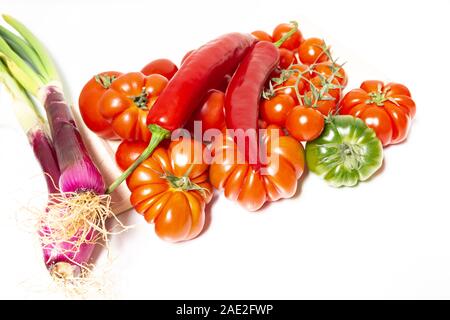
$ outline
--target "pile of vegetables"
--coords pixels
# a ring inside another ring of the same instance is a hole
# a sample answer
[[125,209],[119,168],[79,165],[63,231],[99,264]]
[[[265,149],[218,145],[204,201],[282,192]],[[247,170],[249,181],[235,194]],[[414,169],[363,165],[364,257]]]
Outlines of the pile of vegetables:
[[[225,196],[250,211],[257,211],[267,203],[294,196],[306,167],[321,176],[331,185],[337,187],[353,186],[370,178],[381,167],[383,160],[383,147],[403,142],[407,137],[415,112],[415,104],[408,89],[404,85],[371,80],[362,82],[361,87],[344,93],[348,80],[343,64],[334,59],[329,46],[320,38],[304,38],[296,22],[279,24],[270,35],[263,31],[225,34],[186,54],[178,67],[168,59],[158,59],[149,63],[139,72],[124,73],[112,71],[98,73],[85,84],[79,96],[79,109],[85,125],[101,138],[121,141],[116,153],[116,162],[123,172],[110,186],[105,187],[101,175],[87,153],[68,107],[56,69],[39,41],[22,25],[10,17],[4,19],[18,31],[21,37],[1,27],[0,32],[0,63],[2,79],[15,97],[22,102],[15,109],[48,180],[50,201],[40,234],[51,234],[51,241],[44,242],[44,252],[63,247],[69,251],[69,258],[45,255],[47,264],[53,269],[62,262],[81,265],[88,260],[93,238],[106,233],[101,225],[105,218],[112,215],[107,206],[108,196],[125,180],[131,193],[130,203],[149,223],[154,223],[156,234],[166,241],[175,242],[193,239],[202,232],[205,222],[205,209],[212,197],[214,189],[222,190]],[[40,101],[47,115],[40,113],[36,103]]]

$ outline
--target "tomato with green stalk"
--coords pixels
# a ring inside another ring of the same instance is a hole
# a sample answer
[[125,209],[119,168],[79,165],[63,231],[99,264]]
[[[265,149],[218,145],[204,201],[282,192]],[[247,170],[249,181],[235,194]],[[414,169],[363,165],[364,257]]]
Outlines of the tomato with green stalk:
[[114,133],[123,139],[135,141],[137,140],[149,142],[151,135],[146,122],[148,113],[159,96],[167,85],[168,81],[164,76],[157,74],[153,74],[146,76],[139,72],[132,72],[119,76],[104,93],[99,102],[99,109],[101,114],[106,120],[110,122]]
[[85,85],[82,90],[79,97],[79,108],[83,121],[88,128],[99,136],[105,139],[113,139],[118,137],[114,132],[110,122],[104,119],[100,111],[99,101],[106,90],[108,90],[114,80],[118,77],[122,75],[120,72],[112,71],[100,73],[91,78]]
[[178,242],[192,239],[198,236],[203,229],[205,222],[205,207],[212,197],[212,187],[209,182],[208,173],[209,165],[204,162],[203,155],[204,147],[201,142],[190,139],[183,139],[171,142],[168,148],[158,147],[145,161],[141,163],[127,179],[128,186],[131,191],[130,201],[137,212],[142,214],[148,223],[155,223],[155,232],[161,239],[171,242]]
[[416,106],[407,87],[401,84],[395,83],[391,83],[385,84],[381,81],[369,80],[362,83],[360,89],[354,89],[347,93],[342,100],[340,114],[349,114],[360,118],[370,127],[375,130],[378,137],[382,142],[384,146],[400,143],[405,140],[408,135],[411,125],[411,121],[414,117],[416,112]]

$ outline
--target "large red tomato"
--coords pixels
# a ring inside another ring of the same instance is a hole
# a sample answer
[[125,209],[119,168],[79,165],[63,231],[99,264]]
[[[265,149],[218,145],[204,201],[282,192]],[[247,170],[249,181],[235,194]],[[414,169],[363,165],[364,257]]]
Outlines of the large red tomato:
[[115,133],[123,139],[136,141],[137,140],[149,142],[150,137],[150,132],[147,126],[147,115],[149,110],[152,106],[169,81],[164,76],[157,74],[153,74],[146,76],[139,72],[133,72],[122,75],[115,80],[107,91],[102,96],[99,103],[99,109],[101,114],[106,120],[110,122]]
[[99,108],[99,100],[104,93],[111,85],[114,80],[122,74],[120,72],[110,71],[98,74],[90,79],[85,85],[82,90],[79,97],[79,109],[84,122],[87,127],[101,137],[106,139],[117,138],[117,136],[114,132],[111,125],[101,114]]
[[298,180],[304,172],[304,150],[301,144],[293,138],[288,136],[281,136],[277,138],[264,138],[261,143],[265,150],[267,162],[258,170],[248,163],[239,151],[237,146],[231,137],[226,137],[218,143],[213,143],[212,148],[212,153],[213,159],[209,172],[210,180],[213,186],[218,189],[223,189],[226,197],[231,200],[236,201],[247,210],[251,211],[255,211],[261,208],[265,202],[278,200],[284,198],[290,198],[295,194],[297,187]]
[[172,142],[167,149],[160,147],[155,150],[150,157],[139,166],[126,181],[132,193],[130,200],[136,211],[142,214],[147,221],[155,224],[155,231],[158,236],[166,241],[175,242],[187,240],[194,238],[202,231],[205,223],[205,206],[212,198],[212,188],[208,178],[208,165],[203,160],[203,153],[204,147],[201,143],[191,139],[183,139]]
[[407,87],[401,84],[395,83],[389,83],[385,85],[382,81],[370,80],[363,82],[359,89],[354,89],[347,93],[341,102],[340,111],[341,114],[349,114],[362,119],[370,127],[374,130],[384,146],[399,143],[405,140],[408,134],[412,120],[415,116],[416,106]]

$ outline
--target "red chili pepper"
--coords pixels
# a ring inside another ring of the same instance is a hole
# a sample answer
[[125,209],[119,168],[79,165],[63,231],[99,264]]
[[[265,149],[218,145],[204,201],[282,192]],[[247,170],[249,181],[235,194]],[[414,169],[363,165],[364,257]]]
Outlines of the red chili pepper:
[[[234,74],[226,91],[225,104],[226,123],[228,129],[242,129],[245,131],[235,132],[235,140],[245,141],[244,148],[241,152],[244,152],[245,158],[256,170],[260,167],[260,163],[258,154],[258,123],[259,103],[262,91],[267,80],[278,64],[280,57],[278,47],[293,34],[296,32],[298,26],[296,22],[292,22],[295,27],[287,33],[275,43],[271,43],[266,41],[261,41],[256,44],[244,59]],[[242,147],[241,143],[237,145]]]
[[271,43],[266,41],[262,41],[257,43],[248,55],[244,59],[232,78],[226,91],[225,104],[226,123],[228,129],[243,129],[244,131],[235,131],[235,139],[245,141],[245,149],[243,150],[246,160],[251,164],[258,166],[258,118],[259,104],[261,93],[268,78],[277,65],[279,60],[279,51],[277,47]]
[[196,50],[186,58],[178,71],[170,81],[149,112],[147,119],[147,123],[152,134],[151,140],[147,148],[135,162],[117,179],[110,186],[106,192],[110,193],[128,177],[141,162],[148,158],[161,141],[169,137],[172,130],[183,127],[192,115],[201,105],[202,100],[209,90],[218,86],[227,74],[233,74],[247,52],[255,44],[256,39],[249,34],[229,33],[209,42]]

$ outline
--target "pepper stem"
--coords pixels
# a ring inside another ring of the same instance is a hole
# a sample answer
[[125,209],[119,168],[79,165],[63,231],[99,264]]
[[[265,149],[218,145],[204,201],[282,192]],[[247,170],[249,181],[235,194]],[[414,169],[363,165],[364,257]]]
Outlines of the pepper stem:
[[148,146],[146,148],[130,167],[129,167],[106,189],[106,194],[111,194],[123,181],[127,179],[130,174],[144,161],[152,154],[154,150],[160,143],[160,142],[169,137],[170,131],[159,126],[160,125],[152,124],[148,126],[148,127],[152,135],[151,139]]
[[288,32],[282,36],[279,40],[274,43],[275,46],[279,48],[283,43],[295,33],[298,29],[298,23],[295,21],[293,21],[289,22],[293,25],[293,28]]

